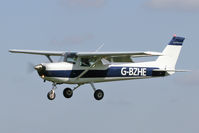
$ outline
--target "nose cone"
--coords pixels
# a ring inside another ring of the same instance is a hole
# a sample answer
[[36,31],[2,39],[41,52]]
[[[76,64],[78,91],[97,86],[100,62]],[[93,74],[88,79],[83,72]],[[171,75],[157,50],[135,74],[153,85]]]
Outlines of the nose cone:
[[43,65],[39,64],[40,65],[37,65],[33,68],[38,71],[42,69]]
[[44,65],[40,64],[38,66],[37,64],[34,68],[36,71],[37,69],[37,71],[40,76],[45,75],[46,69],[46,67]]

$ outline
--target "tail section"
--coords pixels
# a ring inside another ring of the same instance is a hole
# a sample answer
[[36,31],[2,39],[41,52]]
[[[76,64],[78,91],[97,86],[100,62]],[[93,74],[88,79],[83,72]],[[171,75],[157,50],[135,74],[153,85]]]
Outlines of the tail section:
[[182,46],[183,42],[185,38],[183,37],[176,37],[176,36],[175,34],[170,42],[163,51],[162,54],[163,52],[163,56],[158,57],[158,59],[156,61],[157,65],[162,69],[166,69],[175,70],[175,66],[179,56]]

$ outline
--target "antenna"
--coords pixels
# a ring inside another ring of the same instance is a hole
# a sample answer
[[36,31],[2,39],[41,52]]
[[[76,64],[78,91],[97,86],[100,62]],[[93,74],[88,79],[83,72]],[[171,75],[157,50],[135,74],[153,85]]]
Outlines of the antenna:
[[104,45],[104,43],[102,43],[96,50],[95,52],[98,52]]

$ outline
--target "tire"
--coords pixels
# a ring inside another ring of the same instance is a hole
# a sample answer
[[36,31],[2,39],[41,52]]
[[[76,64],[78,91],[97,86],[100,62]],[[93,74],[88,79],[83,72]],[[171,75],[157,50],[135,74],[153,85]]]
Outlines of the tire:
[[95,91],[94,94],[94,98],[97,100],[101,100],[104,96],[104,92],[101,90],[99,89]]
[[49,93],[48,91],[47,98],[50,100],[54,100],[56,96],[56,94],[51,91]]
[[63,92],[64,97],[67,98],[71,98],[73,95],[73,90],[69,88],[65,88]]

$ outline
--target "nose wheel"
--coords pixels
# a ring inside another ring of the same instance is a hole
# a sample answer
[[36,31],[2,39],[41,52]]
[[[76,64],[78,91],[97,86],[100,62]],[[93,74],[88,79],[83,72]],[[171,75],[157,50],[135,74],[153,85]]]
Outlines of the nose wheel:
[[55,92],[53,91],[55,90],[50,90],[52,91],[48,92],[47,97],[49,100],[54,100],[56,96]]
[[53,86],[51,91],[49,93],[48,91],[47,98],[50,100],[54,100],[56,96],[55,91],[55,90],[57,87],[56,88],[56,83],[52,83],[54,84],[51,86]]

